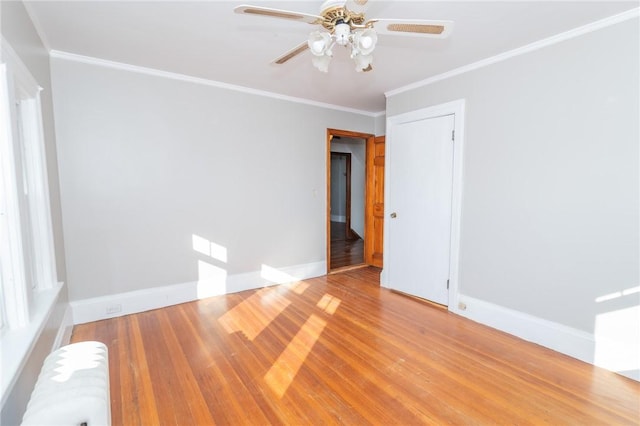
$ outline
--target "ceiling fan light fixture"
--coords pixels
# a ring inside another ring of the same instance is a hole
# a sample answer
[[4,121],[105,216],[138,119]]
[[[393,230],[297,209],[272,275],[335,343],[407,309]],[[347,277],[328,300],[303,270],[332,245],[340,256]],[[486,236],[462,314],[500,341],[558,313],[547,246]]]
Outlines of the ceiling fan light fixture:
[[356,62],[356,70],[359,72],[371,69],[371,64],[373,59],[371,54],[375,48],[377,41],[377,34],[372,28],[360,29],[354,31],[349,24],[343,23],[338,23],[332,33],[319,31],[315,31],[310,34],[307,42],[309,49],[313,55],[312,62],[317,69],[323,72],[328,72],[328,68],[332,57],[332,49],[335,44],[351,48],[351,58]]
[[323,55],[319,56],[314,56],[312,59],[312,64],[320,71],[326,73],[328,72],[330,62],[332,58],[330,55]]
[[342,46],[346,46],[348,44],[352,41],[351,28],[349,24],[343,23],[338,23],[335,27],[333,34],[334,40],[335,38],[336,43]]
[[366,55],[358,54],[360,55],[355,55],[353,58],[355,62],[356,66],[355,68],[357,72],[361,72],[369,69],[371,65],[373,60],[373,56],[371,55]]
[[356,32],[353,37],[353,43],[355,48],[359,51],[361,55],[370,55],[375,48],[377,41],[377,34],[373,29],[369,28],[364,30]]
[[324,0],[318,15],[283,10],[260,6],[241,5],[234,8],[235,13],[262,16],[306,23],[321,26],[324,31],[315,31],[310,34],[308,39],[275,60],[275,64],[283,64],[309,48],[313,56],[313,65],[321,71],[327,72],[332,56],[332,49],[337,44],[350,50],[350,57],[354,60],[357,72],[367,72],[372,70],[372,54],[376,47],[378,36],[395,35],[434,38],[444,38],[450,35],[453,27],[453,21],[414,19],[392,19],[384,18],[366,19],[363,6],[370,0]]
[[331,35],[325,32],[315,31],[309,35],[308,41],[308,45],[309,49],[314,56],[321,56],[325,55],[330,48],[331,40]]

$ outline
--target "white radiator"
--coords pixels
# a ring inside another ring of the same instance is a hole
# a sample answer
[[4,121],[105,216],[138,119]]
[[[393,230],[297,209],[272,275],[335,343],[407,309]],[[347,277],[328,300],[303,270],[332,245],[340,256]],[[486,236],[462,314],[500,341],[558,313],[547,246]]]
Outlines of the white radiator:
[[24,426],[31,425],[36,426],[54,425],[58,426],[69,425],[77,426],[81,425],[94,426],[111,424],[108,360],[108,351],[106,346],[99,342],[90,341],[67,345],[53,352],[46,358],[27,407],[22,424]]

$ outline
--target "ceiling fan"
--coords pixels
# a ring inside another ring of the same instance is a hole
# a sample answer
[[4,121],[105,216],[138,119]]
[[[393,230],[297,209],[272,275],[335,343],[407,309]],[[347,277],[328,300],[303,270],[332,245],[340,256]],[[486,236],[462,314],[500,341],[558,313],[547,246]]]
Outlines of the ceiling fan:
[[445,38],[450,34],[453,28],[453,22],[441,20],[401,19],[366,19],[364,13],[356,11],[362,10],[368,0],[327,0],[322,4],[320,14],[316,15],[259,6],[243,5],[237,7],[233,10],[238,14],[256,15],[273,18],[284,19],[315,25],[320,25],[324,29],[313,31],[309,36],[308,40],[288,51],[274,60],[273,63],[280,65],[285,63],[308,49],[313,55],[313,65],[321,71],[327,72],[333,54],[334,45],[342,46],[350,49],[350,56],[355,62],[357,72],[372,71],[372,53],[376,45],[378,35],[395,35],[438,38]]

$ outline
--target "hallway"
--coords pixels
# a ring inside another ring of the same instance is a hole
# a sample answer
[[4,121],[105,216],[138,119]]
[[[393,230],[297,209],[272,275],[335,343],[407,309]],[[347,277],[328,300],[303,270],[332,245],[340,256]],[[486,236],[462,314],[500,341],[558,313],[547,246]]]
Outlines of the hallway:
[[355,234],[352,235],[356,238],[347,239],[346,224],[343,222],[337,222],[331,221],[331,236],[330,269],[333,270],[344,267],[363,264],[364,262],[364,240]]

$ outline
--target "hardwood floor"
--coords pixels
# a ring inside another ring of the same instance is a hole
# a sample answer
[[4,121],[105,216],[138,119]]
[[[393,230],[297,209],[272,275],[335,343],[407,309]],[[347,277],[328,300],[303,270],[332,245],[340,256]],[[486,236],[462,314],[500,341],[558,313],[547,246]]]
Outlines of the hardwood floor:
[[72,341],[100,340],[109,346],[113,425],[302,424],[534,424],[611,425],[640,423],[640,383],[481,325],[429,305],[378,287],[378,269],[364,268],[296,283],[220,296],[148,312],[76,326]]
[[359,265],[364,263],[364,242],[362,238],[348,239],[346,236],[346,228],[345,223],[331,221],[331,239],[330,262],[330,266],[332,270],[355,265]]

